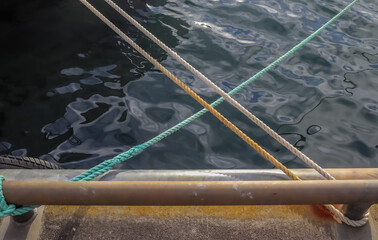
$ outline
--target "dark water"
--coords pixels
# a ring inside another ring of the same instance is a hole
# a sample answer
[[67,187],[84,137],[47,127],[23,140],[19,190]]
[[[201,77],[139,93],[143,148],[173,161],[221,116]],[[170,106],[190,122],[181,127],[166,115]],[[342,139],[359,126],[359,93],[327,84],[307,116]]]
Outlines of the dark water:
[[[201,109],[199,105],[116,35],[77,0],[35,1],[9,1],[0,3],[1,20],[0,95],[0,153],[38,157],[51,161],[57,161],[67,168],[88,168],[153,137]],[[364,0],[358,3],[338,21],[283,63],[234,96],[238,101],[311,158],[324,167],[378,167],[378,6],[375,1]],[[334,1],[275,0],[269,1],[215,1],[204,0],[182,1],[129,1],[117,1],[117,3],[159,38],[223,89],[229,91],[267,65],[318,28],[350,2],[342,0]],[[209,113],[118,167],[140,169],[272,168],[270,164]],[[112,9],[101,1],[91,2],[153,56],[210,103],[219,97],[145,37]],[[288,167],[306,167],[302,163],[227,103],[223,103],[217,109]]]

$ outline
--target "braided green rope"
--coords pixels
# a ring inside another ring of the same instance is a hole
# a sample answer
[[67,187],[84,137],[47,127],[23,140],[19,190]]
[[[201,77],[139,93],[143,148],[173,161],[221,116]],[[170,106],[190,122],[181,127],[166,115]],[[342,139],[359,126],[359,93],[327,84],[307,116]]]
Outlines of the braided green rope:
[[4,178],[1,174],[0,177],[0,217],[4,217],[11,216],[20,215],[24,213],[28,212],[40,206],[24,206],[20,208],[15,208],[17,207],[13,204],[7,204],[7,203],[3,195],[2,184]]
[[[147,148],[165,138],[206,113],[208,110],[204,108],[190,117],[179,123],[148,141],[142,144],[135,146],[111,159],[105,161],[77,176],[71,179],[70,181],[89,181],[103,174],[112,169],[113,166],[129,159],[139,154]],[[359,0],[355,0],[347,6],[331,19],[317,30],[309,36],[273,62],[263,69],[228,93],[231,96],[236,93],[274,67],[279,63],[298,50],[341,16],[353,6]],[[17,208],[12,204],[7,204],[3,195],[2,188],[2,182],[5,178],[0,175],[0,217],[21,215],[39,206],[25,206]],[[215,107],[224,101],[224,97],[221,97],[211,104],[212,107]]]

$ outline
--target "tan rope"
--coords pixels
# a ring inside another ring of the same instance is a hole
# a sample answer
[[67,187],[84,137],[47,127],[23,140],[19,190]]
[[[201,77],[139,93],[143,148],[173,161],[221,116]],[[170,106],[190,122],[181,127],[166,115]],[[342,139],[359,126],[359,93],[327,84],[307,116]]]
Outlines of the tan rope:
[[197,77],[214,90],[220,95],[228,102],[241,112],[262,129],[296,156],[308,165],[314,169],[318,172],[325,178],[329,180],[335,180],[335,178],[328,173],[312,160],[282,137],[263,122],[239,103],[220,88],[175,52],[167,46],[146,29],[116,4],[111,0],[104,0],[125,18],[170,55],[174,58]]
[[[261,155],[272,163],[276,167],[282,171],[293,180],[302,180],[271,155],[262,148],[221,114],[187,86],[175,76],[171,73],[163,66],[140,47],[128,37],[118,28],[96,9],[89,3],[85,0],[80,0],[83,4],[105,23],[129,44],[148,60],[157,68],[179,86],[198,102],[216,117],[225,125],[251,146]],[[324,205],[328,210],[333,213],[333,216],[337,219],[339,219],[349,225],[356,227],[364,225],[368,220],[367,214],[363,219],[359,220],[352,220],[348,218],[344,215],[337,209],[331,205]]]
[[293,172],[288,169],[271,155],[262,148],[250,138],[227,119],[215,109],[211,106],[198,95],[187,86],[156,60],[146,52],[127,36],[117,27],[89,3],[85,0],[79,0],[87,7],[106,24],[135,49],[163,73],[185,91],[198,102],[216,117],[224,124],[241,138],[252,147],[261,155],[272,163],[276,167],[282,171],[288,176],[294,180],[300,180]]

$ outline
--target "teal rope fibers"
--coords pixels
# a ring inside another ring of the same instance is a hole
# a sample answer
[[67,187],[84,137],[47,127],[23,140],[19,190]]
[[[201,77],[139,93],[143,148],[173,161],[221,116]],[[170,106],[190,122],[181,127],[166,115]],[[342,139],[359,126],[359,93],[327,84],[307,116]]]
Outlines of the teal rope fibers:
[[[208,110],[204,108],[190,117],[181,122],[160,134],[146,142],[142,144],[135,146],[111,159],[105,161],[101,163],[81,174],[71,179],[70,181],[89,181],[112,169],[113,166],[129,159],[137,155],[149,147],[170,135],[204,114],[208,112]],[[321,27],[309,36],[273,62],[263,69],[228,93],[231,96],[236,93],[274,67],[279,63],[295,52],[316,36],[323,30],[336,20],[353,6],[359,0],[355,0],[352,2],[336,15]],[[0,217],[19,215],[27,212],[39,206],[25,206],[17,208],[12,204],[8,205],[6,202],[2,191],[1,184],[4,179],[0,174]],[[211,104],[212,107],[216,107],[225,100],[221,97]]]
[[17,207],[13,204],[10,204],[8,205],[3,195],[2,184],[4,178],[1,174],[0,177],[0,217],[4,217],[11,216],[20,215],[24,213],[28,212],[39,206],[24,206],[20,208],[15,208]]

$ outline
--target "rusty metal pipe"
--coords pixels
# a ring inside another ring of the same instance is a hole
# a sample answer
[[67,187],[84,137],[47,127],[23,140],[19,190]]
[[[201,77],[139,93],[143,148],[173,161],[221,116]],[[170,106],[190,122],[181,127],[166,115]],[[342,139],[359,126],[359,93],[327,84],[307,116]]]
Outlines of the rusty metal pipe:
[[47,181],[3,181],[3,189],[5,199],[10,203],[21,205],[288,205],[293,204],[360,203],[378,203],[378,180],[339,180],[335,181],[317,180],[309,180],[307,181],[180,181],[170,182],[164,181],[158,182],[154,181],[102,182],[95,181],[91,182]]

